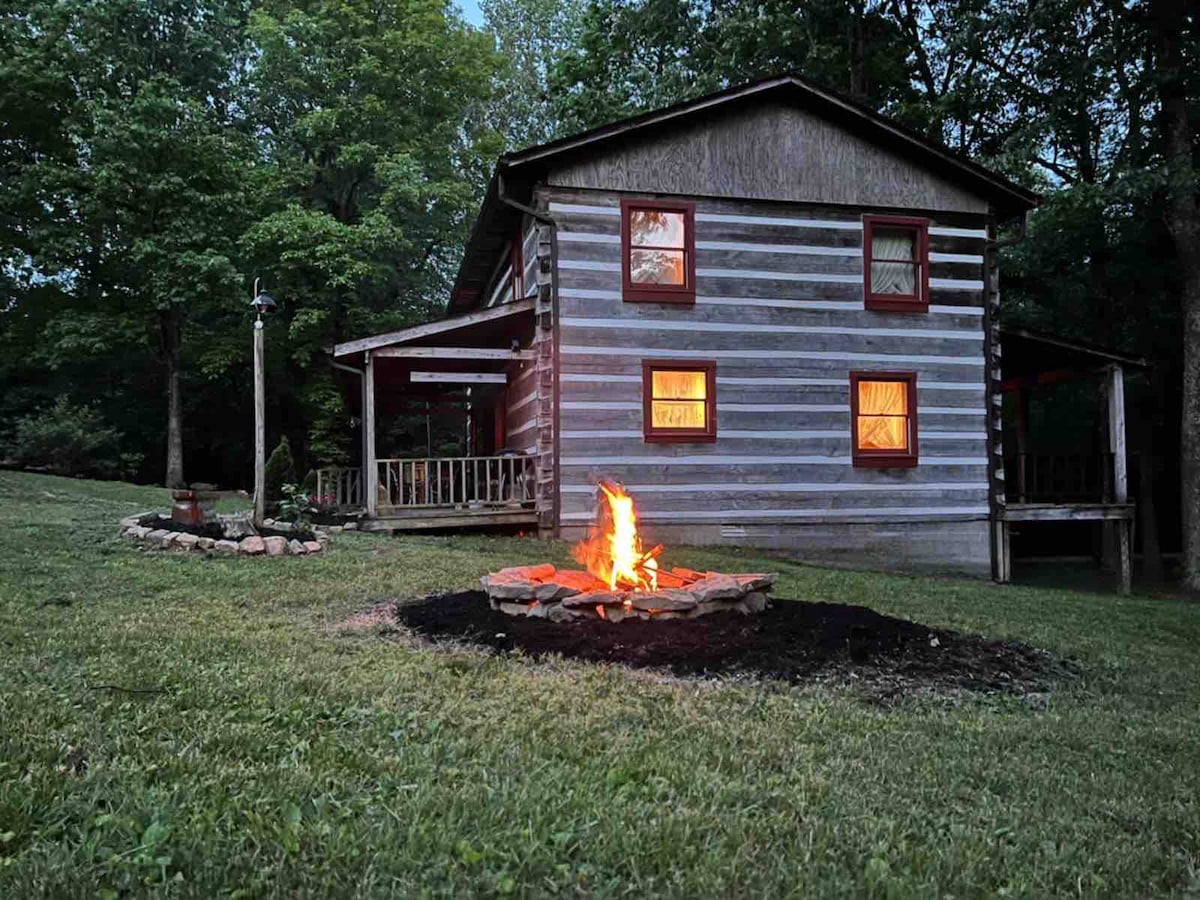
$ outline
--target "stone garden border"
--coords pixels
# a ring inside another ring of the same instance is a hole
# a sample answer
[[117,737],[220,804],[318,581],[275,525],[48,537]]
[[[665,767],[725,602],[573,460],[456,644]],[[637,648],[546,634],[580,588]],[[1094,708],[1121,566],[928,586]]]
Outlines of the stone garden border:
[[[172,531],[165,528],[151,528],[141,524],[145,519],[160,517],[158,512],[147,512],[138,515],[125,517],[120,520],[120,535],[122,539],[138,543],[145,548],[235,556],[261,556],[272,557],[309,555],[322,552],[327,548],[329,540],[327,532],[318,528],[312,529],[317,540],[303,541],[278,535],[266,536],[252,535],[236,540],[218,539],[200,536],[184,531]],[[287,523],[274,522],[274,527],[281,530]]]

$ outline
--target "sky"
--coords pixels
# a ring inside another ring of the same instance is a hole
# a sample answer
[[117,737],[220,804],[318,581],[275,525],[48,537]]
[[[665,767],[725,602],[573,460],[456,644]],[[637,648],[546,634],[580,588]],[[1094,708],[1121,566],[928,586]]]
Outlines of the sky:
[[478,0],[458,0],[460,6],[467,21],[477,26],[483,24],[483,17],[479,7]]

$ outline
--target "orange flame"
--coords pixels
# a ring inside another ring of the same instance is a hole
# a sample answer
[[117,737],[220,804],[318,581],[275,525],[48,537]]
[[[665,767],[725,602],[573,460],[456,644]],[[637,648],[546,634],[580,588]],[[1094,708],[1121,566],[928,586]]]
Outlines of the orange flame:
[[657,561],[643,553],[637,526],[637,516],[633,499],[620,484],[603,480],[599,485],[601,497],[597,518],[588,537],[575,546],[573,557],[586,567],[591,574],[608,585],[610,589],[657,590]]

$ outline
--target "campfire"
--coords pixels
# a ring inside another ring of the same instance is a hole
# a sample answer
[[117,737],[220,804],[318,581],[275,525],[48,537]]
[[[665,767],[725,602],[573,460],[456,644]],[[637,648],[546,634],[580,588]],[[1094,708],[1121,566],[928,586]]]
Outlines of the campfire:
[[603,481],[599,484],[597,516],[588,536],[573,548],[573,556],[586,570],[560,570],[550,564],[506,568],[483,577],[482,583],[493,607],[510,614],[546,618],[556,621],[599,619],[615,622],[628,618],[653,619],[688,618],[714,612],[733,611],[748,614],[760,612],[768,606],[767,594],[776,578],[773,574],[729,574],[697,571],[681,567],[666,568],[658,561],[666,549],[660,543],[644,551],[638,528],[637,513],[633,498],[617,482]]

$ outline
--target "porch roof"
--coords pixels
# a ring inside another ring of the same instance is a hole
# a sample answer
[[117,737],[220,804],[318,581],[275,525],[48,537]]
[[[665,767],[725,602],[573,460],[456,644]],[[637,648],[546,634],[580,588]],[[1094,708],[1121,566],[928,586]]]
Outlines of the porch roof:
[[504,390],[511,369],[532,363],[533,351],[529,348],[533,333],[534,299],[528,298],[497,307],[476,311],[400,330],[339,343],[330,350],[335,367],[342,372],[342,389],[352,411],[361,412],[361,376],[369,352],[374,370],[373,379],[377,410],[386,414],[420,411],[427,402],[441,409],[485,402]]
[[1141,371],[1152,367],[1147,360],[1076,340],[1002,324],[1000,328],[1001,348],[1002,389],[1007,390],[1038,384],[1047,384],[1091,376],[1110,366],[1120,366],[1125,369]]
[[444,319],[399,330],[336,344],[331,351],[333,357],[344,362],[361,357],[365,351],[400,345],[421,345],[435,341],[461,347],[500,347],[505,340],[520,339],[531,325],[534,306],[534,298],[525,298],[513,302],[490,308],[448,317]]

